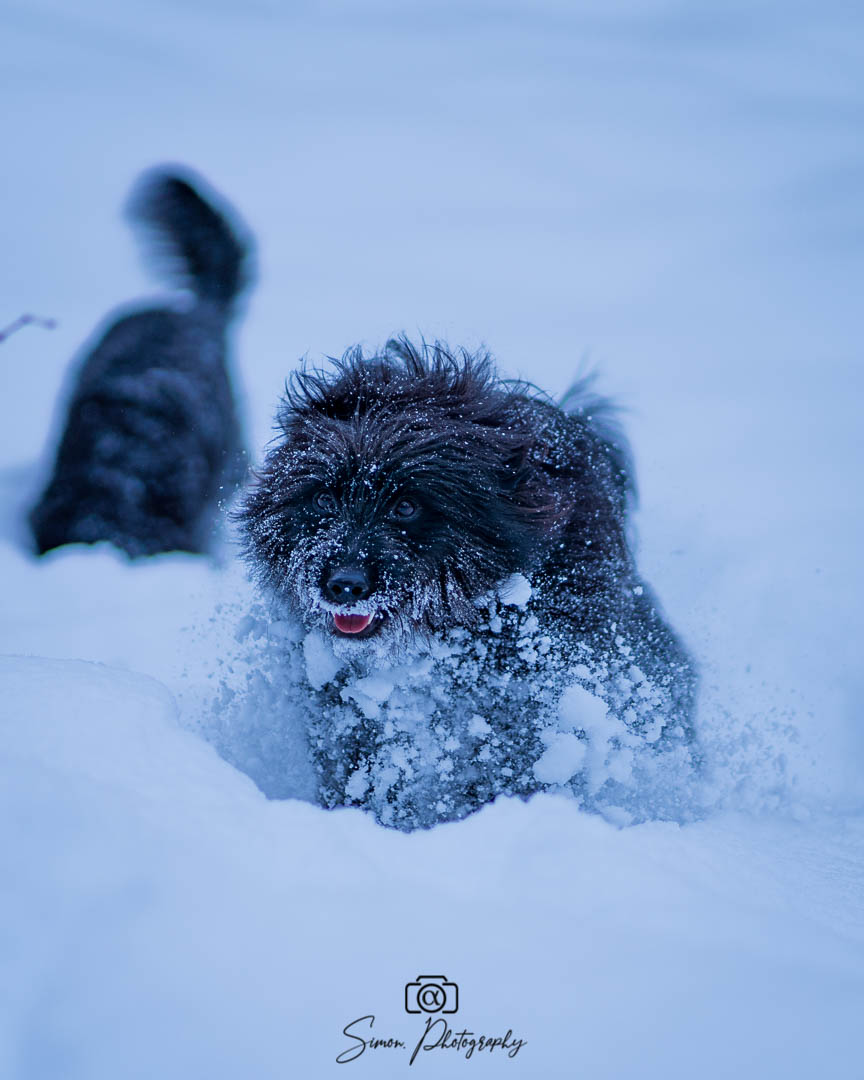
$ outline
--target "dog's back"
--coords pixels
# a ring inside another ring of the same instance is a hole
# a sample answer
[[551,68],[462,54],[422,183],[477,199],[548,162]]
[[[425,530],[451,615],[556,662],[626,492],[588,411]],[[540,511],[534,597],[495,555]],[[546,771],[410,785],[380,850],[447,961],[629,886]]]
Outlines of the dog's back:
[[533,398],[525,401],[539,435],[534,454],[572,512],[557,542],[550,547],[536,575],[545,621],[575,630],[579,640],[590,643],[598,656],[617,659],[624,669],[633,664],[666,696],[669,716],[675,718],[668,731],[688,743],[695,741],[694,718],[698,680],[697,668],[683,643],[667,621],[657,596],[637,571],[629,520],[638,495],[631,449],[612,402],[592,391],[593,376],[576,382],[556,407]]
[[130,218],[145,230],[155,259],[171,282],[192,292],[193,304],[186,310],[167,307],[134,311],[114,321],[85,359],[76,379],[51,479],[29,518],[40,554],[64,544],[110,541],[133,557],[171,550],[206,551],[219,498],[230,492],[243,476],[245,455],[226,358],[226,332],[236,301],[248,280],[249,243],[227,209],[218,209],[198,193],[199,181],[162,168],[144,175],[130,199]]

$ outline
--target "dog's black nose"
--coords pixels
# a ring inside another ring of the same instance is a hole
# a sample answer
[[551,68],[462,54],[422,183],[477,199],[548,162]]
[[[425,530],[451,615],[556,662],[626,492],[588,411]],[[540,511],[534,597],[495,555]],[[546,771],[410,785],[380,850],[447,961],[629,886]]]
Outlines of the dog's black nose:
[[365,599],[371,591],[369,581],[364,571],[356,569],[343,567],[335,569],[325,583],[325,593],[331,601],[341,604],[349,604]]

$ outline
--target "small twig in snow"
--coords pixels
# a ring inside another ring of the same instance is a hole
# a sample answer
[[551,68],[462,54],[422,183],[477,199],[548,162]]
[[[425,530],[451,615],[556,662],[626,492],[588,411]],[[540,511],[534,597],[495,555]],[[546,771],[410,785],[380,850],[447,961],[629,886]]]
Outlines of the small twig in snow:
[[31,324],[39,326],[45,329],[54,329],[57,324],[56,320],[48,318],[44,318],[30,314],[23,314],[4,328],[0,330],[0,343],[2,343],[9,337],[23,327]]

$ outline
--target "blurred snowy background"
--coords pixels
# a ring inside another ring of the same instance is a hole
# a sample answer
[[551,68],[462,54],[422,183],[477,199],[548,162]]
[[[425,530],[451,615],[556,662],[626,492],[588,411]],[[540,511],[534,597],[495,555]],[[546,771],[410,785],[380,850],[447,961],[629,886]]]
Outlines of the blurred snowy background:
[[[855,1076],[864,990],[864,737],[862,723],[861,287],[864,280],[864,22],[857,4],[643,0],[275,3],[7,0],[0,10],[4,147],[0,324],[30,310],[59,320],[56,331],[27,328],[0,347],[0,566],[4,577],[0,653],[46,658],[3,660],[0,819],[5,870],[0,888],[0,1074],[18,1078],[330,1076],[349,1020],[375,1012],[381,1035],[417,1036],[400,996],[418,972],[442,970],[462,987],[461,1026],[528,1039],[516,1060],[464,1060],[452,1050],[422,1055],[418,1070],[558,1077]],[[553,797],[493,806],[467,822],[404,838],[353,812],[325,813],[300,802],[270,802],[193,734],[196,704],[211,692],[248,591],[228,552],[223,567],[179,555],[132,566],[107,551],[64,551],[38,563],[23,549],[19,515],[38,478],[69,360],[113,306],[155,292],[119,210],[139,170],[166,159],[193,165],[236,205],[258,238],[259,279],[235,338],[252,444],[260,453],[284,378],[302,355],[338,354],[358,339],[375,346],[397,329],[490,347],[504,369],[558,393],[586,361],[601,369],[601,386],[626,405],[642,492],[640,563],[704,667],[703,725],[734,783],[722,814],[686,828],[662,822],[620,830]],[[370,1051],[352,1068],[399,1076],[408,1063],[394,1051]]]

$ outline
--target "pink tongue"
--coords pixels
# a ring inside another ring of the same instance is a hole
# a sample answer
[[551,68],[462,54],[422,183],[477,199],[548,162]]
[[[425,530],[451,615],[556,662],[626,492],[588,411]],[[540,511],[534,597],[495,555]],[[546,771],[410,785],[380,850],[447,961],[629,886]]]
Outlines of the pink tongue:
[[371,621],[371,616],[358,614],[350,615],[344,615],[334,614],[333,618],[336,627],[340,632],[352,634],[358,633],[365,629]]

